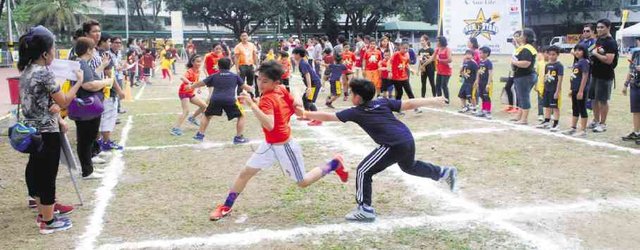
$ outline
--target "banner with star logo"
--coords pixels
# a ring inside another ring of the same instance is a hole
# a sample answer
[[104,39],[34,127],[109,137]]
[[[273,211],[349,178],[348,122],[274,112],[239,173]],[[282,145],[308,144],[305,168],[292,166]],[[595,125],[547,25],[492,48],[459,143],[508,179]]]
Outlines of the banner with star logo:
[[463,54],[467,49],[467,43],[470,37],[476,37],[480,46],[487,46],[491,48],[493,54],[511,54],[514,49],[513,45],[506,40],[516,31],[522,29],[522,19],[521,0],[441,0],[442,34],[447,38],[449,46],[455,54]]

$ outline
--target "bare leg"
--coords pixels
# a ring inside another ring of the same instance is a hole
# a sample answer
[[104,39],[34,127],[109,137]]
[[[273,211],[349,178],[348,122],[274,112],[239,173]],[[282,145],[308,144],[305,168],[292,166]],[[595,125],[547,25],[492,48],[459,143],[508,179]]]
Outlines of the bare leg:
[[553,108],[553,111],[555,120],[559,121],[560,119],[560,113],[558,108]]
[[[589,119],[585,118],[580,118],[580,131],[585,131],[587,126],[587,120]],[[578,118],[573,118],[576,119]]]
[[305,188],[316,182],[325,176],[321,167],[316,167],[310,171],[305,175],[303,180],[297,183],[298,187]]
[[528,123],[528,119],[529,109],[521,109],[520,120],[521,123]]
[[546,119],[550,119],[551,117],[551,108],[544,108],[544,118]]
[[636,132],[640,132],[640,113],[633,113],[633,121],[634,131]]
[[600,110],[599,101],[595,100],[592,100],[593,119],[594,122],[600,122]]
[[182,113],[178,118],[178,119],[174,127],[175,128],[180,128],[186,119],[189,113],[189,111],[188,104],[189,100],[185,98],[180,100],[181,101]]
[[250,180],[252,178],[261,170],[259,169],[249,167],[245,167],[239,174],[234,181],[234,182],[229,192],[233,192],[240,193],[243,191],[247,184]]
[[37,203],[39,212],[42,216],[43,217],[43,221],[49,221],[53,220],[54,216],[54,205],[42,205],[39,197],[37,197],[35,198]]
[[600,102],[599,106],[600,110],[600,117],[599,119],[601,124],[606,124],[607,116],[608,116],[609,106],[608,102]]
[[195,118],[197,117],[204,112],[207,106],[207,104],[203,101],[200,99],[196,97],[190,99],[190,102],[195,105],[199,107],[194,113],[193,116]]
[[237,118],[237,122],[236,126],[237,134],[235,135],[239,136],[242,136],[245,126],[246,122],[246,118],[244,115]]
[[[577,124],[579,119],[579,117],[577,117],[573,116],[572,119],[571,127],[573,128],[577,128]],[[580,119],[581,123],[583,119]],[[585,128],[581,128],[581,130],[583,129]]]
[[208,126],[212,117],[210,116],[203,116],[201,120],[200,128],[199,128],[198,132],[202,134],[204,134],[205,133]]

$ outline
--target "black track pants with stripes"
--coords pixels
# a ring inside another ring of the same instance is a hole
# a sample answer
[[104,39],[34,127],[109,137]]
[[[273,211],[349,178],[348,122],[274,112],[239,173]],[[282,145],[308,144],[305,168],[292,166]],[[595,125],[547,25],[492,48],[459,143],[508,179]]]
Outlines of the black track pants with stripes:
[[399,145],[391,146],[381,146],[377,148],[361,161],[357,169],[356,180],[356,202],[361,205],[363,204],[371,206],[372,186],[372,177],[397,162],[402,171],[411,175],[439,180],[441,172],[441,167],[433,164],[415,160],[415,142],[411,141]]

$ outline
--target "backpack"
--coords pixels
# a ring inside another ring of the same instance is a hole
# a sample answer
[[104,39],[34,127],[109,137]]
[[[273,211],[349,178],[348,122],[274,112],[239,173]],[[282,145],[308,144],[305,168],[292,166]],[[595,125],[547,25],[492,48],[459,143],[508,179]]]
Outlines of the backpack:
[[39,152],[43,149],[42,135],[38,132],[36,128],[32,127],[21,122],[19,122],[12,126],[8,130],[8,135],[10,142],[11,146],[16,150],[23,153],[34,153]]

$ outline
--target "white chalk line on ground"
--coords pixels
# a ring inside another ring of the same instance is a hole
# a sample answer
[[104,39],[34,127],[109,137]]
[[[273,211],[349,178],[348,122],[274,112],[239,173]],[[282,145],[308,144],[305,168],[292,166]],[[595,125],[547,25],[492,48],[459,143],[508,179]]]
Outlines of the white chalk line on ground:
[[5,115],[1,117],[0,116],[0,121],[2,121],[11,117],[12,115],[13,114],[9,113]]
[[158,240],[147,240],[136,242],[127,242],[101,245],[97,249],[129,249],[152,248],[175,248],[193,246],[199,247],[208,246],[244,246],[259,243],[263,241],[282,241],[298,237],[303,237],[333,234],[339,234],[355,232],[377,232],[390,231],[405,228],[413,228],[430,226],[442,229],[454,230],[463,228],[471,222],[487,222],[494,225],[499,230],[505,230],[524,238],[530,238],[530,234],[508,223],[504,224],[504,220],[516,218],[543,218],[568,213],[586,213],[617,209],[640,209],[640,198],[628,198],[626,199],[617,199],[585,201],[566,204],[539,205],[522,207],[487,209],[483,212],[452,213],[438,216],[427,215],[406,217],[393,219],[382,217],[371,223],[341,223],[299,227],[278,230],[262,229],[230,233],[216,234],[206,237],[191,237],[178,239]]
[[[441,130],[429,132],[427,131],[414,133],[414,138],[433,137],[435,136],[448,137],[466,134],[497,133],[510,130],[508,129],[488,127],[486,128],[458,129],[459,130]],[[136,146],[128,147],[126,151],[162,150],[167,149],[189,147],[196,149],[206,149],[231,146],[235,144],[231,142],[202,142],[204,143],[181,144],[157,146]],[[306,138],[295,138],[292,140],[299,142],[312,142],[317,141],[330,142],[346,140],[357,140],[368,139],[371,137],[364,135],[359,136],[342,136],[342,139],[334,137]],[[254,145],[262,143],[264,140],[252,140],[246,144]]]
[[136,101],[161,101],[172,100],[179,101],[179,99],[176,95],[176,97],[164,97],[152,98],[136,99]]
[[[452,194],[448,191],[445,193],[441,187],[437,187],[436,182],[407,174],[401,171],[395,163],[389,170],[394,174],[402,179],[409,188],[417,194],[432,199],[437,195],[437,199],[451,206],[460,208],[473,213],[483,213],[487,210],[476,203],[457,195]],[[546,249],[554,249],[559,247],[551,241],[533,234],[525,232],[510,224],[496,219],[494,223],[498,228],[511,233],[526,241],[527,244],[533,244],[534,246]],[[357,144],[347,140],[343,140],[339,145],[353,155],[366,156],[373,148],[368,148],[361,144]],[[321,127],[315,127],[311,129],[321,135],[321,137],[334,137],[339,138],[333,132]]]
[[[101,182],[101,186],[95,191],[95,206],[88,220],[88,224],[85,228],[86,231],[80,236],[76,249],[80,250],[93,249],[97,238],[102,232],[104,220],[104,216],[110,200],[114,195],[113,191],[117,184],[125,166],[122,151],[115,151],[114,155],[109,164],[105,169],[104,177]],[[127,121],[121,133],[120,140],[120,144],[125,147],[126,145],[133,122],[132,116],[128,116]]]
[[485,122],[489,123],[493,123],[500,124],[511,127],[517,130],[541,134],[549,136],[553,136],[564,139],[582,143],[591,146],[608,148],[613,150],[626,152],[637,155],[640,154],[640,149],[636,149],[628,147],[621,146],[610,143],[604,142],[600,142],[576,137],[565,135],[561,133],[556,133],[524,125],[518,125],[511,123],[507,121],[499,120],[489,120],[458,113],[453,111],[431,108],[425,108],[425,110],[436,112],[451,114],[452,115]]
[[146,83],[144,83],[141,88],[140,88],[138,92],[134,98],[135,101],[136,99],[136,101],[140,99],[143,94],[146,87]]

